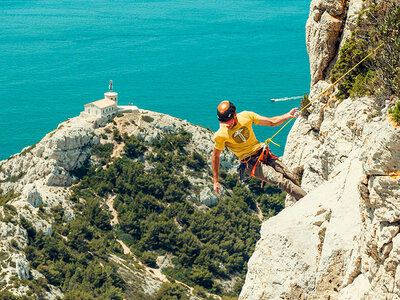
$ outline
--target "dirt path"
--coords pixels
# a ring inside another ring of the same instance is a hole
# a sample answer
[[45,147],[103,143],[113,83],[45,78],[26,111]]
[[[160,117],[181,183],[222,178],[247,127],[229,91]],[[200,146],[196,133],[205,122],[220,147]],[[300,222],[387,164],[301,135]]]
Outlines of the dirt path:
[[121,240],[117,239],[117,240],[121,245],[123,249],[125,255],[131,255],[132,257],[135,261],[137,263],[142,267],[144,268],[146,272],[151,274],[151,276],[156,278],[163,282],[169,282],[169,281],[165,275],[161,273],[161,270],[159,269],[152,268],[144,264],[134,256],[134,255],[128,246]]
[[[125,143],[121,141],[119,144],[117,141],[114,141],[114,147],[112,155],[111,153],[111,158],[117,158],[121,157],[125,144]],[[121,120],[117,118],[115,121],[116,127],[117,128],[120,135],[122,136],[124,133],[124,127],[122,124],[123,120]]]
[[[128,135],[136,135],[137,133],[141,127],[142,120],[143,119],[139,118],[138,123],[135,130],[132,132],[127,132],[127,130],[123,124],[127,120],[123,118],[116,120],[116,126],[121,136],[125,133],[128,133]],[[118,142],[114,141],[114,147],[112,155],[111,153],[111,158],[118,158],[122,155],[125,144],[124,142],[116,143]]]
[[126,143],[120,142],[121,143],[114,142],[114,147],[112,155],[111,153],[111,158],[117,158],[121,157],[125,144]]
[[112,226],[119,224],[118,219],[118,214],[116,210],[115,210],[113,206],[114,200],[116,197],[116,195],[112,195],[106,202],[107,206],[113,217],[113,218],[110,223],[111,223]]
[[[143,267],[146,271],[146,272],[151,273],[155,277],[161,281],[165,282],[169,282],[169,281],[165,275],[161,273],[161,270],[148,267],[141,262],[135,257],[130,249],[122,240],[118,239],[116,239],[121,245],[123,249],[124,254],[127,255],[131,255],[136,262]],[[112,226],[119,224],[118,219],[118,214],[116,210],[115,210],[113,206],[114,200],[116,197],[116,195],[112,195],[106,202],[107,205],[113,217],[113,218],[110,222]]]
[[256,201],[255,200],[257,209],[257,215],[260,221],[263,222],[263,216],[262,211],[260,207],[258,202]]

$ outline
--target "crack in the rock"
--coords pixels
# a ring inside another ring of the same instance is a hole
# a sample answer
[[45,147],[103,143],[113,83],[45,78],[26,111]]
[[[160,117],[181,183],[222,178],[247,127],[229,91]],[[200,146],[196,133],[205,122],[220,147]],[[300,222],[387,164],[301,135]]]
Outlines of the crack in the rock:
[[336,51],[335,49],[336,54],[332,57],[332,59],[327,62],[326,66],[322,71],[322,75],[325,80],[334,66],[337,60],[339,55],[339,51],[338,50],[341,42],[343,38],[343,34],[346,23],[348,10],[348,6],[347,1],[344,1],[344,3],[343,12],[339,15],[336,17],[342,21],[341,27],[338,35],[337,40],[335,47]]

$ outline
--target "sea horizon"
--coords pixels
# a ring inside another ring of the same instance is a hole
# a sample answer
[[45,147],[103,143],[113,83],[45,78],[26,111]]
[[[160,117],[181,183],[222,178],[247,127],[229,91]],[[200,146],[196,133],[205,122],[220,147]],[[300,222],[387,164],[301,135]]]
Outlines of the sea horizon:
[[[0,46],[0,65],[5,71],[0,78],[0,88],[3,95],[0,116],[0,160],[4,160],[26,147],[36,143],[65,120],[79,115],[85,104],[103,98],[103,94],[108,91],[108,80],[114,81],[114,91],[119,92],[119,105],[131,103],[141,108],[167,114],[217,131],[216,107],[220,101],[227,99],[235,103],[239,111],[250,110],[265,116],[272,116],[285,113],[293,107],[299,107],[301,96],[309,91],[310,75],[305,40],[305,24],[308,16],[309,4],[297,0],[281,1],[179,1],[175,0],[155,1],[90,1],[77,5],[76,1],[70,0],[54,3],[49,0],[30,1],[2,1],[3,15],[0,21],[3,30]],[[277,129],[255,126],[256,135],[261,142],[272,135]],[[274,139],[283,147],[272,149],[276,154],[282,155],[289,127]]]

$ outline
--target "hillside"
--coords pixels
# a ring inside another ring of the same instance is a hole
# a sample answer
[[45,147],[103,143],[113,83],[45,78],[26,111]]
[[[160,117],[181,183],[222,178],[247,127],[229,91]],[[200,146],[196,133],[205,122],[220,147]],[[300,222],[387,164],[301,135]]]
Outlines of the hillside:
[[0,296],[11,298],[15,295],[27,299],[47,299],[79,297],[113,299],[159,299],[164,296],[173,295],[195,299],[236,297],[240,292],[246,270],[246,264],[259,237],[260,221],[265,217],[273,215],[283,208],[284,196],[279,189],[268,185],[262,190],[256,181],[250,182],[250,188],[243,187],[238,181],[234,166],[235,160],[231,153],[226,152],[221,158],[224,195],[219,198],[212,192],[212,179],[209,161],[213,146],[211,131],[170,116],[148,111],[141,110],[136,113],[128,113],[99,124],[98,120],[81,116],[65,121],[36,144],[0,163],[1,220],[2,236],[0,240],[2,259],[0,285],[2,290]]

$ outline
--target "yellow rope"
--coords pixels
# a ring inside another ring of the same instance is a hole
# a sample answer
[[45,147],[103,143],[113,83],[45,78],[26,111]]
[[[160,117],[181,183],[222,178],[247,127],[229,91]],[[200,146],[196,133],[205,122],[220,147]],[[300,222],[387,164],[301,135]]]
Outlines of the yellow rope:
[[[377,50],[385,44],[383,43],[377,47],[373,50],[366,56],[349,70],[343,75],[328,87],[323,91],[314,99],[301,109],[300,112],[302,111],[309,106],[327,91],[336,84],[340,81],[353,70],[370,56]],[[286,126],[295,118],[290,118],[272,137],[267,139],[265,142],[266,146],[267,145],[271,142],[276,145],[280,147],[280,146],[271,140]]]

